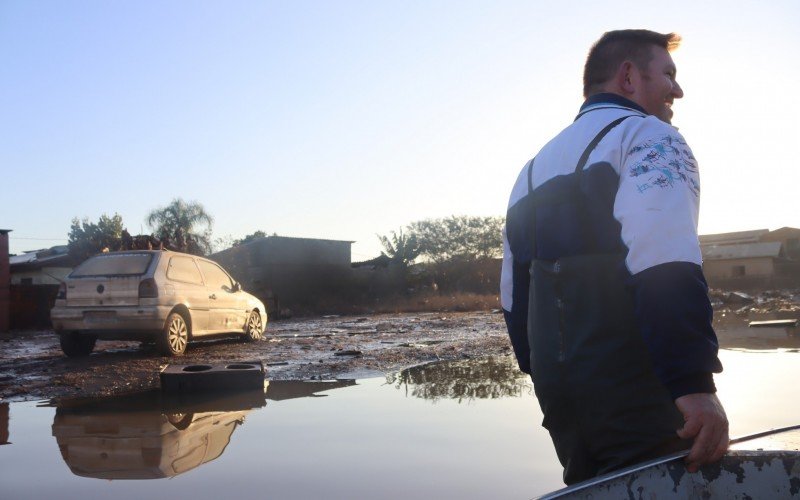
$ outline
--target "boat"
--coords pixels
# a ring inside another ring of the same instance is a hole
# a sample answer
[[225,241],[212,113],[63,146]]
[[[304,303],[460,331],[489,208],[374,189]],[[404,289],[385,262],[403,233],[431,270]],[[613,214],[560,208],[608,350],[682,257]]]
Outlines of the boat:
[[600,476],[539,497],[541,500],[608,499],[748,499],[767,498],[771,499],[800,498],[800,424],[763,432],[731,440],[731,447],[721,461],[702,467],[697,473],[689,473],[684,464],[684,459],[688,454],[688,450],[672,454]]

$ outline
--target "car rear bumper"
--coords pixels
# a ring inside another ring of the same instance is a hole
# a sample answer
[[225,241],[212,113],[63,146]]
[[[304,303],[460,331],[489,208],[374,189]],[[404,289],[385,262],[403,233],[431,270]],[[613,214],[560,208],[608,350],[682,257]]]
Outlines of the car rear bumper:
[[121,333],[128,332],[134,337],[138,333],[146,334],[162,330],[171,308],[167,306],[148,306],[116,307],[112,310],[100,307],[96,308],[80,308],[56,306],[51,311],[51,320],[55,331],[72,331],[76,330],[91,331],[99,334],[104,332],[115,333],[118,338]]

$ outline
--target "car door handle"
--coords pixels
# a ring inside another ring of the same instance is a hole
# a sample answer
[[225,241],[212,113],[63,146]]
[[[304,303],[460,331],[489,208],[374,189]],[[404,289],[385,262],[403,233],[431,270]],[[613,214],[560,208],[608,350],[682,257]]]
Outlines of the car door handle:
[[209,296],[209,298],[214,300],[216,299],[216,295],[214,294],[213,294]]

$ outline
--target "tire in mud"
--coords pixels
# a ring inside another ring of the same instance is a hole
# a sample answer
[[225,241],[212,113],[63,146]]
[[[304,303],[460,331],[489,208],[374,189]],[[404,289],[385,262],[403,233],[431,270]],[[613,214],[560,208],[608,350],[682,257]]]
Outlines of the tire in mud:
[[77,332],[63,332],[59,334],[60,345],[65,355],[72,358],[77,357],[84,357],[89,355],[94,349],[96,342],[96,338],[89,335],[84,335]]

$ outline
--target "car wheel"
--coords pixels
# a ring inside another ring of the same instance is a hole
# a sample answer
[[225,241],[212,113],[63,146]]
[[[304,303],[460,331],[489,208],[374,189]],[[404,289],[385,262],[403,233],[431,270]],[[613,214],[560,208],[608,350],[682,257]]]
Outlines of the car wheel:
[[194,415],[193,413],[172,413],[170,414],[166,414],[166,418],[170,423],[174,427],[179,430],[183,430],[187,429],[192,422]]
[[67,357],[79,357],[88,356],[94,349],[96,342],[96,338],[88,335],[83,335],[77,332],[63,332],[59,334],[61,349]]
[[157,344],[160,352],[165,355],[172,356],[179,356],[184,354],[187,347],[190,330],[184,317],[179,313],[173,312],[168,317],[165,325],[164,330],[157,340]]
[[250,341],[256,341],[261,339],[263,334],[263,325],[260,313],[254,310],[250,313],[245,328],[245,340]]

